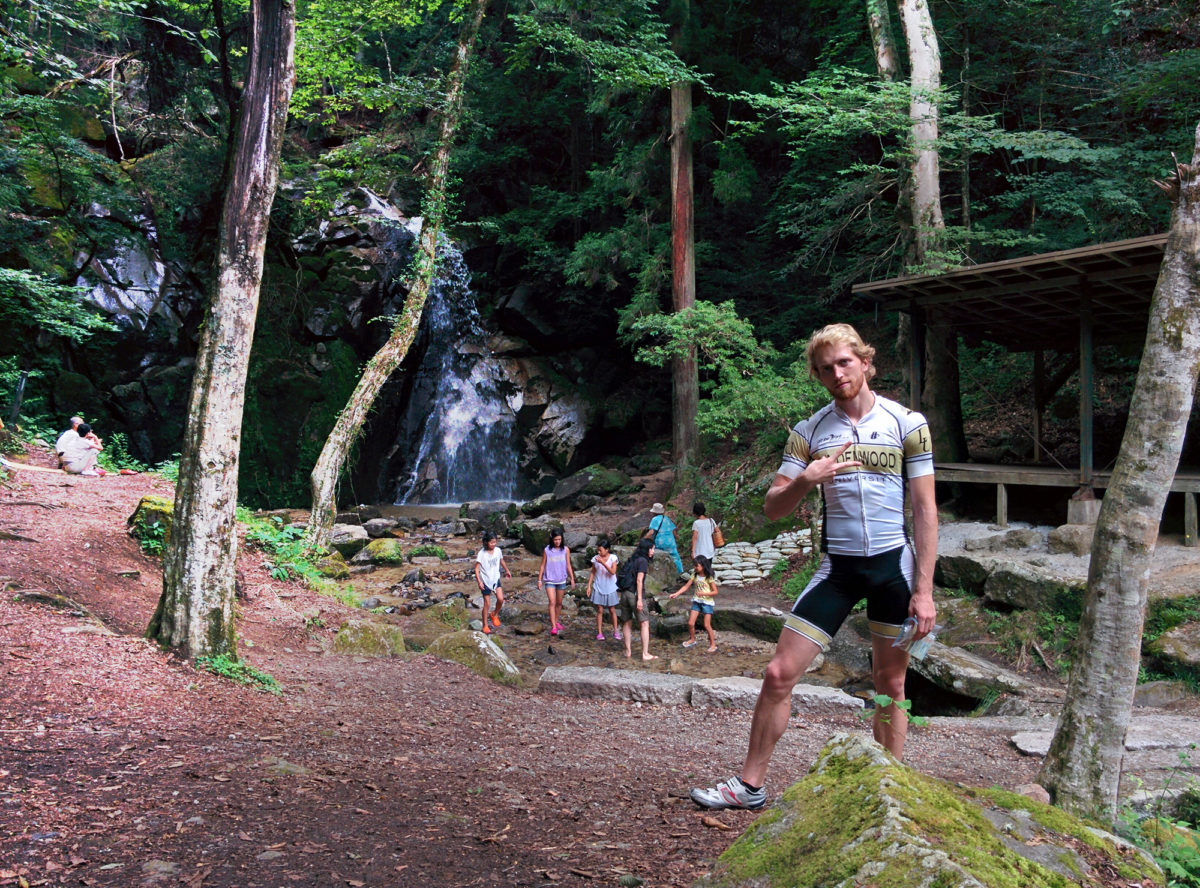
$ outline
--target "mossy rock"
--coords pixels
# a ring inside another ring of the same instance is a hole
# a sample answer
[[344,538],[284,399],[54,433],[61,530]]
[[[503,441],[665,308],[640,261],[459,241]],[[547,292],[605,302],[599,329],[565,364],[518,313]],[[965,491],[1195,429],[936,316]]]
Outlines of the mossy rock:
[[173,518],[173,499],[157,495],[148,495],[141,498],[133,513],[129,517],[126,523],[130,530],[130,534],[137,538],[140,528],[152,527],[156,522],[164,528],[163,540],[164,544],[170,540]]
[[1164,885],[1163,875],[1149,858],[1114,837],[1056,808],[1002,790],[974,790],[926,776],[900,763],[879,745],[861,736],[837,733],[821,753],[807,776],[789,788],[719,859],[715,872],[703,882],[709,888],[816,888],[820,886],[872,885],[876,888],[905,888],[922,885],[944,888],[1072,888],[1104,884]]
[[351,559],[356,563],[368,563],[385,566],[404,564],[406,556],[400,540],[392,538],[380,538],[372,540]]
[[593,464],[580,471],[589,475],[589,481],[581,493],[602,497],[606,497],[622,492],[632,491],[638,487],[627,474],[618,470],[609,468],[599,464]]
[[528,502],[524,503],[520,508],[521,513],[530,518],[534,518],[547,513],[553,509],[555,501],[554,497],[552,493],[545,493]]
[[465,629],[471,621],[465,603],[462,598],[455,598],[421,610],[409,617],[404,625],[405,635],[409,649],[418,650],[425,650],[443,635]]
[[727,542],[738,541],[757,542],[778,537],[781,533],[805,526],[795,513],[774,521],[768,520],[762,511],[765,497],[773,475],[745,486],[723,516],[715,516],[721,526]]
[[332,550],[316,562],[316,568],[321,575],[330,579],[337,580],[349,579],[350,574],[349,567],[345,559],[340,552]]
[[515,685],[521,680],[519,670],[503,650],[487,635],[473,630],[463,630],[443,635],[427,648],[427,653],[462,664],[480,675],[504,684]]
[[388,623],[369,620],[349,620],[340,627],[333,641],[333,650],[338,653],[372,657],[396,656],[406,651],[404,636],[399,627]]

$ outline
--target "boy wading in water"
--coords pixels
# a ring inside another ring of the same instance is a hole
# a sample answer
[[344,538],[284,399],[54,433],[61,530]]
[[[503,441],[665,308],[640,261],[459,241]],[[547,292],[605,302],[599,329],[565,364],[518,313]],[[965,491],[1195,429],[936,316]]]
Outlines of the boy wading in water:
[[[753,715],[749,745],[741,773],[710,788],[690,790],[693,801],[706,808],[761,808],[767,799],[763,786],[772,751],[786,728],[791,709],[791,690],[818,653],[827,647],[853,606],[865,596],[871,634],[873,676],[877,693],[902,702],[909,653],[892,645],[909,615],[917,619],[917,639],[925,636],[934,628],[933,574],[937,545],[937,522],[930,434],[924,416],[870,391],[874,352],[850,325],[834,324],[815,332],[807,347],[809,370],[834,397],[831,403],[792,429],[780,467],[765,499],[764,512],[772,521],[790,514],[810,491],[821,486],[824,516],[821,566],[792,608],[766,673]],[[905,710],[892,705],[874,709],[873,737],[900,759],[908,730]],[[910,544],[905,527],[905,500],[912,505],[914,538]]]
[[[482,540],[483,546],[477,554],[475,566],[476,580],[482,594],[482,618],[484,634],[491,634],[493,626],[497,628],[501,625],[499,613],[504,601],[504,594],[500,582],[501,569],[508,578],[512,577],[494,533],[485,533]],[[489,599],[494,594],[496,598],[495,611],[489,616]]]

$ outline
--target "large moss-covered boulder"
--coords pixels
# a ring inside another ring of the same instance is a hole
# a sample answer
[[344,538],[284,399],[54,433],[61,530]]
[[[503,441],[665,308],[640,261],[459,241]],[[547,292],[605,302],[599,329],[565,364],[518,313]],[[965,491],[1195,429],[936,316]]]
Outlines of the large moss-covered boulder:
[[520,678],[519,670],[504,651],[488,636],[481,632],[470,630],[462,630],[439,637],[425,652],[466,666],[482,676],[507,684],[517,684]]
[[425,650],[443,635],[465,629],[471,621],[464,600],[460,598],[454,598],[418,611],[407,619],[404,624],[405,636],[409,649]]
[[398,626],[380,621],[368,620],[349,620],[340,627],[333,643],[333,650],[338,653],[372,657],[381,657],[394,656],[404,653],[406,649],[403,633]]
[[1200,676],[1200,621],[1183,624],[1164,633],[1148,645],[1148,651],[1156,657],[1177,669]]
[[975,790],[928,777],[900,763],[883,748],[864,737],[838,733],[823,750],[807,776],[792,786],[720,857],[715,871],[701,883],[712,888],[849,888],[868,885],[877,888],[1031,888],[1069,888],[1098,885],[1164,885],[1162,873],[1149,859],[1119,840],[1048,805],[1002,790]]
[[139,540],[144,538],[148,528],[152,528],[157,524],[163,528],[162,541],[164,546],[170,539],[173,517],[173,498],[155,495],[148,495],[141,498],[137,506],[126,522],[130,534]]
[[984,583],[984,597],[986,602],[1022,609],[1079,614],[1086,587],[1086,578],[1071,578],[1039,566],[1020,562],[1002,562],[995,567]]
[[405,553],[399,540],[392,538],[377,538],[370,541],[367,545],[354,555],[351,561],[357,564],[366,563],[384,566],[405,564]]
[[350,575],[349,566],[341,553],[336,550],[332,550],[319,559],[316,563],[316,568],[321,575],[327,578],[337,580],[348,579]]

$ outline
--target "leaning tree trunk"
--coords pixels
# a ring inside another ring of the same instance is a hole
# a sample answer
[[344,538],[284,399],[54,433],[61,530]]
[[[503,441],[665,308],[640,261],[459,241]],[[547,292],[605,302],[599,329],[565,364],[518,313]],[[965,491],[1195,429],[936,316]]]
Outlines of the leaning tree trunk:
[[188,656],[227,654],[236,657],[234,615],[237,479],[246,375],[257,311],[269,215],[276,189],[279,158],[294,79],[295,6],[290,0],[252,0],[253,39],[232,164],[220,223],[216,290],[204,324],[191,392],[174,507],[172,534],[164,560],[163,592],[146,634],[165,645],[183,650]]
[[[941,70],[938,42],[927,0],[898,0],[907,43],[911,73],[912,96],[910,106],[912,153],[910,195],[917,259],[927,272],[941,271],[945,264],[945,226],[941,204],[939,158],[938,150],[939,114],[937,102]],[[926,338],[926,369],[921,408],[929,421],[934,450],[940,460],[952,462],[965,459],[967,455],[962,422],[956,334],[950,324],[942,323],[935,309],[930,314]]]
[[[686,311],[694,307],[696,298],[695,275],[693,175],[693,158],[690,128],[692,112],[692,83],[675,83],[671,88],[672,280],[673,307],[676,312]],[[697,425],[698,391],[698,375],[696,348],[692,343],[686,354],[673,358],[673,459],[677,466],[695,466],[698,461],[699,443]]]
[[1040,776],[1058,806],[1110,822],[1115,813],[1120,773],[1138,672],[1150,566],[1163,508],[1179,459],[1200,368],[1200,125],[1191,166],[1178,164],[1175,178],[1160,185],[1173,202],[1170,232],[1150,311],[1148,332],[1117,464],[1103,502],[1094,537],[1087,589],[1066,702]]
[[339,416],[310,475],[312,505],[305,542],[315,548],[328,548],[336,512],[338,480],[349,454],[383,385],[404,359],[416,336],[426,300],[435,274],[437,244],[443,220],[451,150],[461,115],[464,87],[472,50],[489,0],[474,0],[460,34],[455,57],[449,75],[438,145],[432,162],[426,199],[425,216],[414,264],[413,280],[402,309],[384,346],[373,356]]

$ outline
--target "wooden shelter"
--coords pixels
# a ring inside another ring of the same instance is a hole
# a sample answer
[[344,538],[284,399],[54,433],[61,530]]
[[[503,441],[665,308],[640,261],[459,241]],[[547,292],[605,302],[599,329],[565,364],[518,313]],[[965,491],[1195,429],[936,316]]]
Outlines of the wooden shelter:
[[[997,521],[1003,525],[1007,517],[1007,484],[1078,488],[1073,500],[1090,501],[1093,489],[1107,486],[1110,474],[1095,471],[1093,431],[1094,346],[1100,343],[1144,342],[1149,308],[1160,268],[1167,235],[1161,234],[973,266],[935,275],[907,276],[857,285],[852,291],[879,304],[883,309],[904,311],[911,316],[914,342],[910,400],[915,409],[920,407],[924,319],[932,308],[968,342],[991,341],[1013,352],[1034,352],[1035,460],[1041,453],[1042,416],[1047,398],[1044,349],[1079,352],[1080,424],[1080,464],[1077,471],[1039,466],[964,464],[938,464],[939,480],[997,484]],[[1178,472],[1171,490],[1185,494],[1185,537],[1194,546],[1197,538],[1196,494],[1200,491],[1200,472]]]

